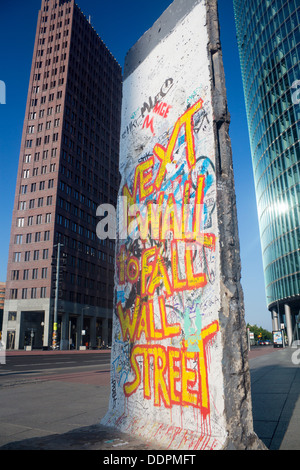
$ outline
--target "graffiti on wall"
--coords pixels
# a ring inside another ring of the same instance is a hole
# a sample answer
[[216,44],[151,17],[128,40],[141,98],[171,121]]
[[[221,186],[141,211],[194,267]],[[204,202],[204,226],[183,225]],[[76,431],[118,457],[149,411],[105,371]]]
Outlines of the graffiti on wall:
[[[186,111],[177,119],[174,125],[165,136],[158,137],[151,152],[140,157],[129,181],[124,183],[121,190],[122,199],[126,205],[122,212],[128,235],[126,240],[119,240],[117,256],[117,291],[116,314],[119,324],[116,341],[122,345],[121,353],[114,361],[113,389],[121,388],[126,398],[133,397],[141,388],[143,399],[152,402],[155,407],[171,408],[175,405],[183,407],[192,407],[200,410],[203,419],[210,415],[209,366],[210,347],[219,331],[218,319],[202,326],[204,290],[214,283],[214,266],[216,243],[216,235],[212,230],[212,217],[215,207],[212,189],[214,182],[214,164],[208,157],[201,154],[198,136],[200,130],[205,131],[209,121],[201,98],[192,103],[190,97]],[[142,131],[149,131],[155,137],[157,117],[166,119],[172,105],[159,100],[149,111],[141,125]]]

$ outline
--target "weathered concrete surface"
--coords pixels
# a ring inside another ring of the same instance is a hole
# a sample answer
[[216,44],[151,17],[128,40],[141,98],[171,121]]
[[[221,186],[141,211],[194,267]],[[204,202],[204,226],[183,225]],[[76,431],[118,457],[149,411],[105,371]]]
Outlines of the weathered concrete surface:
[[240,282],[240,257],[231,148],[228,132],[230,119],[227,107],[225,81],[219,35],[216,1],[192,0],[185,2],[176,0],[127,54],[123,95],[120,161],[121,182],[119,195],[123,197],[119,204],[119,219],[128,230],[117,237],[117,265],[115,281],[115,306],[113,330],[111,393],[109,410],[102,424],[172,449],[264,449],[253,430],[251,397],[242,288]]
[[210,40],[209,49],[213,79],[212,84],[212,94],[214,114],[214,125],[217,159],[217,203],[219,218],[220,244],[221,242],[220,259],[222,309],[220,315],[223,345],[223,357],[222,362],[224,381],[224,388],[225,410],[228,433],[228,441],[225,446],[230,449],[264,449],[264,445],[257,437],[253,430],[253,425],[250,378],[247,350],[246,327],[244,317],[244,304],[243,293],[240,281],[241,277],[240,251],[233,168],[231,144],[229,134],[230,116],[227,104],[225,78],[220,38],[217,0],[207,1],[209,36]]

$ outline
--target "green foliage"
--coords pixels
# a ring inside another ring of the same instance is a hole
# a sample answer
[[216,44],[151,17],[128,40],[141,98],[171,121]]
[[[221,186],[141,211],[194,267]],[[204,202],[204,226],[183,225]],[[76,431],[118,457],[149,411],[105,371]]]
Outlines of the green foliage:
[[258,325],[253,325],[247,324],[247,328],[249,328],[250,332],[253,332],[255,341],[262,340],[268,340],[272,341],[272,333],[268,331],[261,327],[256,326]]

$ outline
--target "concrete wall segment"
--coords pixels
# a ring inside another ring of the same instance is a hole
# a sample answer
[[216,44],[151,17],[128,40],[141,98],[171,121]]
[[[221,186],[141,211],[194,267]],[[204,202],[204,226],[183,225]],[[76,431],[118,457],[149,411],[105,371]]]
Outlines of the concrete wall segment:
[[144,33],[144,34],[127,53],[124,68],[124,79],[126,79],[145,59],[162,40],[169,35],[180,21],[189,14],[196,4],[200,3],[205,0],[175,0],[162,14],[148,31]]
[[[119,205],[119,220],[128,222],[128,233],[117,240],[111,386],[110,407],[102,423],[148,439],[162,441],[167,449],[242,449],[260,447],[260,443],[253,432],[242,291],[240,283],[240,260],[231,149],[228,133],[229,123],[223,65],[218,33],[217,2],[194,1],[184,2],[177,0],[172,4],[155,24],[128,53],[125,68],[121,130],[120,169],[121,176],[120,197],[127,197],[127,205]],[[151,219],[151,228],[160,228],[158,238],[143,230],[153,204],[162,209],[162,219]],[[190,238],[185,230],[181,238],[175,236],[175,214],[188,222],[188,228],[195,227],[194,236]],[[168,206],[173,216],[173,225],[167,237],[162,237],[165,213]],[[194,223],[185,216],[184,202],[191,203]],[[139,212],[131,212],[131,207],[138,204]]]

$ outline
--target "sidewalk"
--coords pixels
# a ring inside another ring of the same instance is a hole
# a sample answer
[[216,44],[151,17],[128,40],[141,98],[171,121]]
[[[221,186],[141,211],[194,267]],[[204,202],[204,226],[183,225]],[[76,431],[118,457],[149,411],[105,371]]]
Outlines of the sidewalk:
[[269,354],[261,355],[255,357],[255,352],[250,352],[250,363],[254,428],[255,432],[270,450],[300,450],[300,349],[291,348],[281,349],[272,349]]
[[[38,407],[38,397],[43,390],[46,395],[47,409],[35,409],[35,437],[28,440],[21,437],[27,435],[25,427],[29,427],[30,409],[23,416],[23,430],[21,426],[18,433],[10,436],[14,441],[1,446],[0,450],[99,450],[107,451],[149,450],[159,450],[159,446],[155,447],[128,435],[124,435],[116,431],[103,428],[98,424],[104,415],[107,408],[110,387],[107,383],[99,386],[88,382],[86,384],[66,381],[55,382],[48,381],[43,384],[37,384],[27,385],[27,390],[36,400],[32,406]],[[300,450],[300,434],[299,430],[300,410],[300,366],[292,362],[292,355],[298,351],[297,359],[300,363],[300,349],[275,349],[267,347],[259,352],[254,350],[249,353],[252,386],[254,430],[267,447],[272,450]],[[13,419],[11,426],[20,426],[20,415],[16,413]],[[3,425],[5,420],[0,414],[0,429]],[[11,412],[8,408],[7,420],[11,420]],[[20,400],[24,389],[19,388]],[[100,396],[102,400],[100,405]]]

